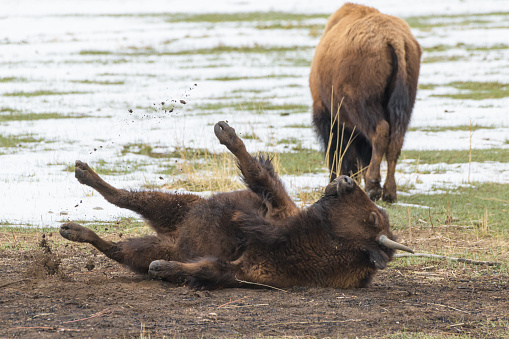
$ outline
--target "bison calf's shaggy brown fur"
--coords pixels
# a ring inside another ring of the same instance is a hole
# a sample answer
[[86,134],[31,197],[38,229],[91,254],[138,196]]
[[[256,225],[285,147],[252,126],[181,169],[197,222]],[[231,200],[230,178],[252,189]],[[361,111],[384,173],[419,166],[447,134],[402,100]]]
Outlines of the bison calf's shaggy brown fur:
[[[415,100],[420,66],[421,49],[405,21],[398,18],[383,14],[373,8],[347,3],[330,17],[322,37],[316,49],[310,73],[310,86],[313,102],[313,120],[315,128],[329,159],[329,166],[332,181],[337,173],[348,175],[364,173],[366,193],[373,200],[377,200],[382,196],[384,201],[392,202],[396,200],[395,166],[401,150]],[[381,185],[380,164],[385,155],[388,165],[387,175],[382,192]]]
[[74,223],[61,225],[60,234],[71,241],[90,243],[110,258],[136,271],[176,283],[186,283],[195,288],[211,288],[241,286],[247,282],[283,287],[300,285],[349,288],[366,286],[377,269],[383,269],[391,259],[395,249],[412,250],[394,241],[386,212],[374,204],[351,178],[344,176],[338,177],[326,187],[323,197],[313,205],[303,210],[299,209],[288,195],[269,160],[263,157],[252,158],[233,129],[224,122],[219,122],[214,128],[216,136],[236,157],[244,181],[248,189],[225,193],[218,193],[207,199],[191,194],[172,194],[153,191],[131,191],[115,188],[104,181],[85,163],[76,161],[75,175],[79,182],[95,189],[108,201],[120,207],[132,210],[144,217],[155,231],[156,235],[116,242],[105,241],[91,230]]

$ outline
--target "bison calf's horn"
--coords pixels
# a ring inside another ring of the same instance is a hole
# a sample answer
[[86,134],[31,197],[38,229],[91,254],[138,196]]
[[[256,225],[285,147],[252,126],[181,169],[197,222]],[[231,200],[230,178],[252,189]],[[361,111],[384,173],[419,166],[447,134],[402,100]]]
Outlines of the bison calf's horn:
[[383,235],[381,235],[378,240],[379,243],[384,246],[392,249],[401,250],[412,253],[414,253],[414,251],[408,247],[403,245],[399,243],[389,239],[387,236]]

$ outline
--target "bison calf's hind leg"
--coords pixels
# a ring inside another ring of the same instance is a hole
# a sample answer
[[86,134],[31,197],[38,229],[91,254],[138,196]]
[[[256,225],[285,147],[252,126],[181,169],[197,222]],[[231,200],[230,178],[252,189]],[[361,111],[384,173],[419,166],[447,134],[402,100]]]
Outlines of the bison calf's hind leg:
[[213,289],[221,287],[231,287],[239,285],[235,278],[231,264],[215,258],[205,258],[195,262],[185,263],[174,261],[156,260],[151,263],[149,267],[149,274],[153,277],[177,283],[187,281],[190,288],[198,288]]
[[127,266],[132,270],[139,273],[147,273],[151,262],[158,259],[172,260],[174,245],[169,238],[164,237],[150,236],[139,238],[132,238],[125,241],[117,242],[113,242],[105,240],[100,237],[93,231],[75,223],[67,223],[62,225],[59,232],[65,238],[72,241],[89,243],[100,251],[109,258]]

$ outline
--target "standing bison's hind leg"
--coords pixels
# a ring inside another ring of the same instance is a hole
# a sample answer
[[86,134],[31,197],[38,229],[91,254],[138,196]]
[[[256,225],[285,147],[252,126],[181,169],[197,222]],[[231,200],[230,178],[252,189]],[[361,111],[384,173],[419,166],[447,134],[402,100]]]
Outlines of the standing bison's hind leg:
[[375,131],[370,135],[372,146],[372,154],[370,163],[365,175],[365,191],[372,201],[376,201],[382,197],[382,189],[380,183],[381,181],[380,166],[384,156],[386,155],[389,142],[390,127],[386,120],[380,120],[377,125]]

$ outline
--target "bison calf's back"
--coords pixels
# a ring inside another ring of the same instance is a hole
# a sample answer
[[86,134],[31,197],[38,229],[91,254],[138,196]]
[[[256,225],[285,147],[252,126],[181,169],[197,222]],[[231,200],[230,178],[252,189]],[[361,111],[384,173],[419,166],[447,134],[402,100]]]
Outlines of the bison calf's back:
[[[360,174],[364,176],[366,192],[373,201],[382,197],[384,201],[392,202],[396,200],[395,166],[401,150],[415,100],[420,66],[421,48],[411,33],[407,23],[398,18],[383,14],[373,8],[347,3],[330,17],[322,37],[317,47],[312,64],[309,83],[313,101],[313,121],[315,129],[325,151],[332,180],[339,174],[352,175]],[[385,155],[388,165],[387,176],[382,190],[381,185],[380,163]]]

